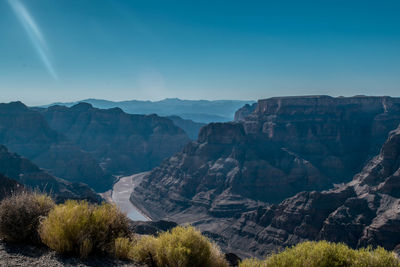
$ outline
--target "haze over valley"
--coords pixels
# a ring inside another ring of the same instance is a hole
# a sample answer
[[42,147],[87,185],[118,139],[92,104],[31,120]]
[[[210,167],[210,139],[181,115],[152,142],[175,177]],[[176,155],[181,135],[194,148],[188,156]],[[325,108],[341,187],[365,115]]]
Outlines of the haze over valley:
[[400,266],[400,4],[396,1],[198,1],[74,0],[3,0],[0,6],[0,266],[119,266],[148,267],[258,267],[262,266],[299,267],[327,266],[362,267]]

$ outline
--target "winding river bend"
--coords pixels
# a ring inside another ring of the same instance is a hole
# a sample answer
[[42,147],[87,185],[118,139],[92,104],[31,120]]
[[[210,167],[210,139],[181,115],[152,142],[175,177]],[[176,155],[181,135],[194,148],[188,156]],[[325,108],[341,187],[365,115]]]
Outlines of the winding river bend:
[[142,173],[136,174],[131,176],[121,177],[118,182],[114,184],[112,194],[112,200],[122,211],[127,213],[127,216],[131,219],[135,221],[149,221],[149,219],[145,216],[131,203],[129,199],[132,192],[135,186],[140,183],[146,173]]

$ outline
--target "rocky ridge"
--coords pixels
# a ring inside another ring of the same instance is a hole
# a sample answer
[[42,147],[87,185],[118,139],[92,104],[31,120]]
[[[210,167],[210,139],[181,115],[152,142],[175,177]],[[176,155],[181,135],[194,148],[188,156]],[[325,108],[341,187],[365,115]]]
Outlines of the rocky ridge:
[[105,172],[91,155],[83,151],[78,147],[70,142],[63,134],[56,131],[50,127],[42,115],[38,112],[30,109],[21,102],[14,102],[7,104],[0,104],[0,144],[4,145],[9,149],[28,159],[54,176],[61,177],[72,182],[84,182],[100,192],[112,186],[114,179],[115,178]]
[[240,236],[241,242],[246,242],[249,249],[259,254],[264,254],[272,250],[292,245],[305,240],[327,240],[335,242],[343,242],[355,248],[369,246],[382,246],[389,250],[398,249],[400,244],[400,235],[398,230],[400,225],[400,127],[392,132],[383,146],[379,155],[373,158],[351,182],[327,191],[302,192],[286,200],[279,204],[261,208],[244,214],[232,227],[230,233],[234,236]]
[[[244,250],[250,242],[241,231],[244,226],[255,227],[257,222],[241,225],[235,224],[242,219],[243,213],[253,214],[257,211],[270,210],[282,201],[283,204],[299,192],[317,190],[313,193],[299,193],[306,195],[295,202],[294,207],[307,205],[301,202],[310,198],[307,194],[322,194],[317,192],[331,188],[336,184],[349,182],[353,176],[362,170],[366,163],[378,154],[390,131],[396,128],[400,122],[400,99],[387,97],[370,97],[360,96],[348,98],[336,98],[325,96],[312,96],[308,97],[289,97],[260,100],[256,106],[246,106],[237,112],[237,123],[213,123],[202,128],[197,141],[188,144],[183,150],[167,160],[147,175],[131,195],[131,201],[154,219],[167,219],[183,223],[191,223],[197,226],[231,251],[243,255]],[[249,252],[251,255],[264,253],[280,246],[270,240],[275,233],[277,240],[283,239],[279,231],[270,235],[266,242],[271,243],[271,247],[256,246]],[[330,195],[329,203],[333,204],[353,196],[345,190],[343,195]],[[234,233],[231,229],[233,224],[238,226]],[[303,229],[306,234],[313,229]],[[318,212],[316,216],[325,216]],[[314,220],[311,216],[306,220]]]
[[118,175],[131,175],[131,174],[149,170],[159,164],[163,159],[167,158],[182,149],[190,140],[183,130],[175,125],[171,120],[155,115],[134,115],[123,112],[120,108],[102,109],[95,108],[91,105],[86,103],[80,103],[70,108],[63,106],[53,106],[46,109],[41,109],[40,112],[44,117],[52,129],[62,133],[75,145],[93,157],[107,173]]

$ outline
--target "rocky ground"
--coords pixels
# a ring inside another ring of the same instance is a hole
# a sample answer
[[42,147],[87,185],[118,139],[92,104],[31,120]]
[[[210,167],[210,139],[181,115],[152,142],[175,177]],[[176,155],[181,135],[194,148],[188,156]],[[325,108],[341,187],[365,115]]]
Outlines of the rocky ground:
[[94,257],[83,260],[82,259],[66,257],[61,256],[45,247],[39,247],[28,245],[7,244],[1,241],[0,242],[0,266],[37,266],[46,267],[69,266],[78,266],[82,267],[87,266],[129,266],[133,267],[146,266],[126,261],[122,261],[104,257]]

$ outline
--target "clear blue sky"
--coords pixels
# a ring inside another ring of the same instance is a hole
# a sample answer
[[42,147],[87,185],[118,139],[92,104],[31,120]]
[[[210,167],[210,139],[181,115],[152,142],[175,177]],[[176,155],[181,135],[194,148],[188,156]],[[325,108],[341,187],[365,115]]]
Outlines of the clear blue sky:
[[359,94],[400,96],[400,1],[349,1],[319,1],[189,1],[79,0],[0,0],[0,78],[1,102],[20,100],[32,105],[58,101],[66,101],[94,97],[114,100],[133,99],[148,99],[155,100],[167,97],[177,97],[185,99],[257,99],[280,95],[324,94],[337,95],[352,95]]

